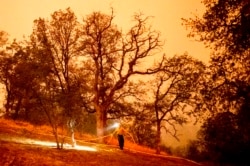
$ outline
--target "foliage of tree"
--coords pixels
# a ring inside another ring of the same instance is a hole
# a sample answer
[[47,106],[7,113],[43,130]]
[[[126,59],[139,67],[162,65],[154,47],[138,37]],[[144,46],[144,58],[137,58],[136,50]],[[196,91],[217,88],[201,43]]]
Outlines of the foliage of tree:
[[1,31],[0,29],[0,48],[7,44],[8,39],[8,35],[5,31]]
[[152,86],[153,94],[150,96],[153,96],[153,100],[152,104],[149,104],[150,109],[154,110],[155,117],[154,118],[154,122],[156,125],[156,153],[160,153],[160,147],[161,129],[164,128],[166,132],[178,139],[177,134],[176,126],[181,125],[187,122],[190,115],[195,114],[196,106],[199,100],[198,94],[200,81],[205,69],[205,65],[200,61],[194,59],[185,54],[181,56],[175,56],[171,58],[165,60],[163,63],[162,71],[157,73],[155,78],[153,79]]
[[216,116],[210,117],[203,125],[201,129],[199,134],[200,138],[200,144],[202,144],[204,148],[202,152],[204,156],[213,161],[221,163],[232,163],[236,165],[249,163],[248,159],[249,149],[249,139],[246,141],[245,135],[239,125],[238,116],[237,114],[234,114],[228,111],[229,112],[224,112],[216,114]]
[[[145,106],[145,104],[143,105],[138,103],[137,106],[137,112],[132,116],[131,117],[133,123],[131,126],[131,132],[137,144],[146,146],[154,148],[156,147],[155,144],[155,125],[151,122],[153,122],[154,113],[152,110],[148,109],[147,104]],[[146,99],[145,103],[147,101]]]
[[205,147],[197,140],[189,140],[189,141],[186,146],[186,151],[183,155],[183,157],[196,161],[201,162],[205,160],[207,160],[208,156],[203,150],[202,152],[202,148]]
[[209,46],[213,46],[213,48],[221,50],[226,49],[231,53],[235,54],[236,53],[241,53],[250,48],[250,31],[249,33],[250,26],[250,2],[247,0],[205,0],[202,1],[206,8],[205,12],[201,18],[197,16],[189,19],[184,19],[186,24],[191,27],[190,36],[195,37],[199,40],[206,43]]
[[[186,25],[191,27],[190,37],[199,37],[199,40],[209,46],[214,50],[211,56],[211,60],[204,84],[203,89],[201,92],[206,109],[210,111],[211,115],[211,118],[207,119],[203,127],[202,137],[205,145],[206,145],[204,149],[210,150],[212,154],[217,147],[216,160],[221,160],[224,162],[245,162],[246,160],[244,153],[248,153],[250,148],[249,145],[249,135],[250,131],[249,124],[249,88],[250,84],[249,73],[250,66],[249,45],[250,37],[249,33],[250,23],[250,4],[248,0],[240,0],[236,1],[232,0],[225,1],[221,0],[207,0],[202,2],[205,4],[206,10],[202,18],[197,17],[185,20]],[[241,155],[237,157],[243,161],[236,161],[236,157],[228,157],[231,155]],[[214,146],[211,145],[213,142]],[[241,133],[239,138],[239,133]]]
[[[32,75],[33,74],[31,68],[29,68],[33,65],[29,63],[26,52],[22,46],[15,41],[10,45],[6,45],[6,49],[5,53],[3,57],[1,57],[1,83],[5,86],[6,92],[6,101],[5,106],[7,115],[11,115],[11,114],[16,118],[23,111],[27,113],[29,106],[24,102],[26,101],[29,95],[27,94],[30,93],[30,88],[29,88],[32,83],[34,78]],[[25,73],[25,77],[23,77],[23,73]],[[20,60],[25,58],[25,61]],[[24,81],[28,81],[27,83]]]
[[[6,85],[5,87],[6,82],[6,78],[5,74],[7,65],[8,63],[6,62],[7,57],[6,57],[7,55],[4,47],[7,45],[8,39],[8,35],[5,31],[1,31],[0,29],[0,83],[1,88],[3,87],[4,90],[6,90]],[[1,109],[0,112],[1,115],[5,113],[7,111],[5,111]],[[2,96],[4,96],[3,93]],[[3,86],[1,86],[2,84]]]
[[34,26],[32,36],[31,35],[32,44],[35,45],[35,49],[42,50],[48,63],[50,68],[50,72],[48,76],[51,78],[51,82],[43,82],[45,87],[51,88],[52,85],[57,94],[56,101],[62,109],[64,118],[65,124],[71,131],[72,142],[74,145],[74,130],[77,113],[82,110],[79,104],[81,102],[80,85],[74,61],[77,60],[77,55],[79,55],[79,45],[78,45],[80,34],[79,28],[79,24],[75,15],[69,8],[64,11],[60,10],[55,12],[51,15],[51,20],[46,20],[41,18],[34,21]]
[[[3,85],[6,92],[8,95],[9,89],[8,82],[8,77],[10,74],[9,72],[11,68],[11,59],[9,58],[10,56],[7,51],[4,47],[8,45],[7,44],[8,39],[6,35],[7,35],[7,33],[3,31],[0,31],[0,72],[0,83]],[[5,108],[8,104],[8,96],[6,99],[7,101],[5,105]],[[6,111],[8,114],[9,110],[8,107],[7,107]]]

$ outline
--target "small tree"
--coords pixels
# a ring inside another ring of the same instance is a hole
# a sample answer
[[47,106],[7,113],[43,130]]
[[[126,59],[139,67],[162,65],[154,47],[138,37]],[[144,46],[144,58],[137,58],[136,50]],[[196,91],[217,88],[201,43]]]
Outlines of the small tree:
[[239,129],[238,131],[238,126],[236,118],[236,115],[231,113],[232,112],[222,112],[224,113],[220,113],[215,116],[208,119],[203,125],[200,130],[199,135],[200,140],[204,145],[204,149],[201,149],[208,154],[209,154],[209,159],[216,162],[227,163],[232,163],[236,162],[237,163],[244,162],[243,158],[244,154],[241,154],[241,146],[240,148],[241,136]]
[[132,126],[132,130],[134,137],[135,141],[140,145],[149,146],[147,147],[155,148],[155,134],[154,125],[152,125],[152,117],[154,116],[151,110],[148,110],[147,107],[145,108],[140,108],[143,110],[139,110],[137,114],[135,114],[134,122]]
[[37,77],[37,73],[33,70],[36,68],[37,64],[32,63],[29,56],[30,50],[26,48],[24,44],[14,41],[12,44],[6,46],[6,49],[3,57],[1,57],[1,82],[4,84],[6,92],[6,99],[5,108],[7,116],[12,116],[15,118],[21,117],[20,115],[22,112],[22,118],[28,119],[29,113],[33,103],[33,88],[39,79]]
[[[62,109],[61,117],[63,115],[64,126],[67,126],[71,132],[72,143],[73,147],[75,143],[74,138],[74,127],[73,123],[76,119],[77,114],[79,113],[80,107],[76,102],[81,98],[79,80],[77,74],[74,69],[75,65],[74,61],[77,60],[77,56],[79,52],[79,45],[78,45],[80,34],[79,28],[79,24],[75,15],[69,8],[64,11],[60,10],[55,12],[51,15],[52,19],[50,20],[41,19],[41,18],[34,21],[34,27],[33,32],[31,37],[32,45],[38,51],[37,53],[41,52],[47,59],[41,59],[40,63],[44,63],[43,60],[47,62],[50,71],[49,76],[44,76],[51,78],[53,84],[44,80],[43,84],[48,87],[48,93],[52,91],[49,88],[54,88],[53,92],[57,94],[53,105]],[[49,112],[52,109],[48,109]],[[52,114],[46,114],[49,116]]]
[[[202,62],[198,61],[187,55],[183,55],[181,56],[175,56],[172,58],[166,59],[163,64],[162,71],[156,74],[156,76],[152,82],[153,90],[152,97],[153,95],[153,101],[150,107],[154,111],[155,115],[154,121],[156,125],[156,153],[160,153],[160,147],[161,129],[164,128],[166,132],[170,134],[178,140],[177,134],[176,125],[181,125],[187,122],[191,115],[195,115],[196,105],[199,101],[198,94],[201,77],[205,69],[205,66]],[[166,127],[166,125],[172,127],[172,129]]]

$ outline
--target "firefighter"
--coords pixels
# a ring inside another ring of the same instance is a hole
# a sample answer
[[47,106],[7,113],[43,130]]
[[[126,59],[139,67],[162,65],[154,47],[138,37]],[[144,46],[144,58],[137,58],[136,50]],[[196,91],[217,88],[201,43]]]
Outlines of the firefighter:
[[120,124],[114,132],[115,135],[116,133],[118,141],[120,149],[123,150],[124,144],[124,136],[126,132],[126,131]]

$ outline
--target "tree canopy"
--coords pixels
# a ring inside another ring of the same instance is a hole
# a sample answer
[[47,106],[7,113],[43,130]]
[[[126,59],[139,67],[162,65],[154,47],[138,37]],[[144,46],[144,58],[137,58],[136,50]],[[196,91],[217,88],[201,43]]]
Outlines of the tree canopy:
[[[204,149],[211,150],[210,152],[213,153],[217,150],[217,161],[228,162],[247,162],[247,158],[244,154],[249,152],[250,147],[249,144],[249,110],[247,111],[249,107],[249,97],[250,93],[249,89],[250,85],[249,73],[250,65],[250,49],[249,45],[250,37],[250,2],[247,0],[230,0],[226,1],[222,0],[203,0],[206,10],[202,17],[193,16],[195,18],[184,19],[184,23],[186,26],[191,28],[189,36],[192,37],[198,38],[199,41],[203,42],[214,50],[211,56],[210,62],[201,92],[206,109],[211,113],[205,123],[202,129],[202,137],[201,141],[206,145]],[[239,156],[237,161],[230,158],[236,154]],[[234,139],[234,146],[231,145]]]
[[197,37],[197,39],[203,42],[208,46],[213,46],[214,49],[222,50],[225,49],[232,53],[241,53],[250,48],[250,31],[249,33],[250,25],[250,4],[248,0],[205,0],[202,1],[206,8],[206,10],[202,17],[194,17],[189,19],[185,19],[185,24],[191,27],[190,36],[193,37]]

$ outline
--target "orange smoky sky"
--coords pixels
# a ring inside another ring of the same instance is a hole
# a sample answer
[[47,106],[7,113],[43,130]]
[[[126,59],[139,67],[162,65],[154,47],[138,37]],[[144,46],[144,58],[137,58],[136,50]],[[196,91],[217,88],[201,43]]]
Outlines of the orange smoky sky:
[[187,52],[192,56],[201,60],[207,62],[209,58],[209,50],[205,48],[203,44],[198,42],[193,39],[187,37],[188,32],[185,27],[181,25],[181,18],[187,18],[192,16],[192,14],[196,14],[201,15],[204,11],[204,7],[199,0],[41,0],[0,0],[0,30],[6,31],[10,35],[10,39],[17,38],[15,39],[21,40],[23,36],[30,36],[32,29],[34,20],[40,17],[50,19],[50,15],[54,12],[60,9],[64,10],[69,7],[74,11],[77,16],[79,21],[88,14],[94,11],[102,11],[107,14],[111,14],[111,6],[114,10],[115,14],[115,23],[125,31],[131,24],[132,17],[136,12],[140,12],[147,16],[153,16],[151,23],[154,29],[161,32],[161,39],[165,42],[162,52],[169,56],[172,56],[176,54],[180,54]]

